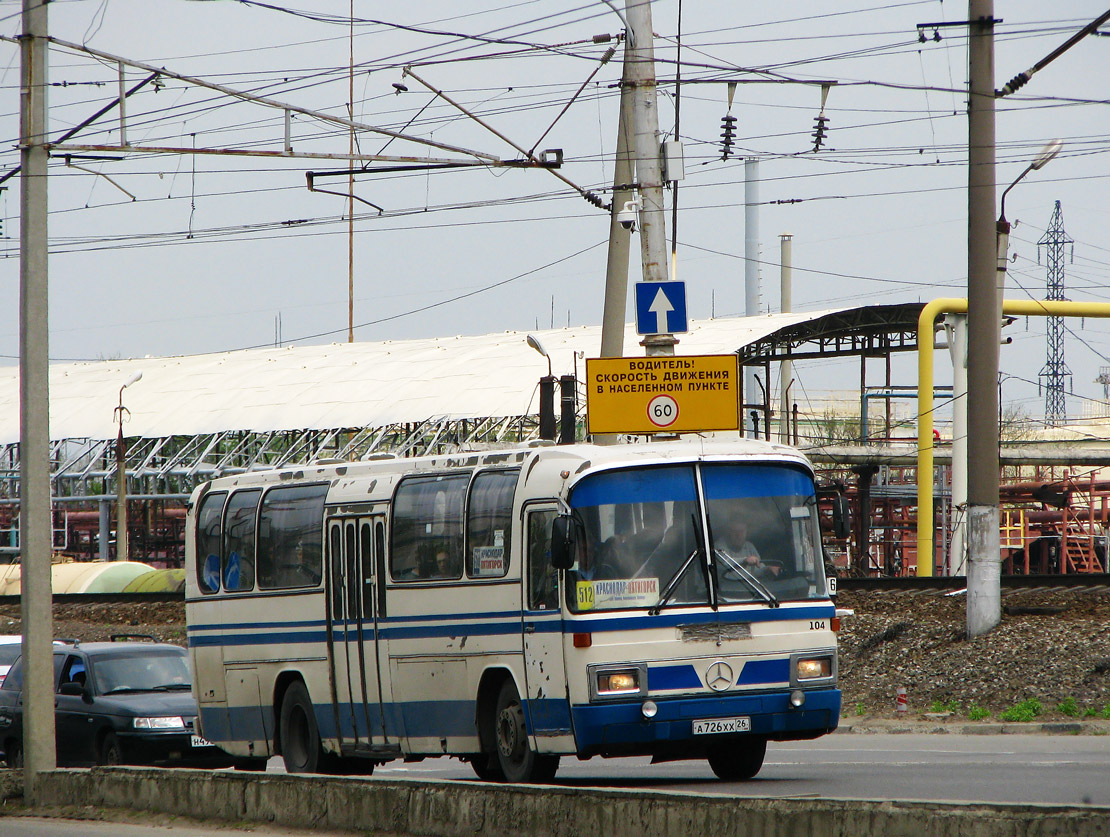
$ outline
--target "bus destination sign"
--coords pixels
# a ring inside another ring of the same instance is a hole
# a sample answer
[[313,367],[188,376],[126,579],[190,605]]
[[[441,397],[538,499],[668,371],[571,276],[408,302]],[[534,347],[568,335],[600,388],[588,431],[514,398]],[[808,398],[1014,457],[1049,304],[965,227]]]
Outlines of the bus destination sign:
[[590,434],[622,433],[628,434],[680,433],[738,429],[740,421],[740,393],[738,356],[723,355],[592,358],[586,359],[587,429]]

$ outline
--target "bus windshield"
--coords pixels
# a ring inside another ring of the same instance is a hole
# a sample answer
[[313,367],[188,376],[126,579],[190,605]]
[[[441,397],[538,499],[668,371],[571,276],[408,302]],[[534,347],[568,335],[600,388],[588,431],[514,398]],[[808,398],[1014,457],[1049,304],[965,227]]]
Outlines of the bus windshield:
[[798,468],[772,464],[702,463],[609,471],[584,478],[572,491],[570,504],[579,523],[580,538],[577,561],[568,576],[567,592],[570,609],[575,612],[637,608],[655,611],[663,607],[760,603],[774,607],[781,601],[827,598],[812,477]]

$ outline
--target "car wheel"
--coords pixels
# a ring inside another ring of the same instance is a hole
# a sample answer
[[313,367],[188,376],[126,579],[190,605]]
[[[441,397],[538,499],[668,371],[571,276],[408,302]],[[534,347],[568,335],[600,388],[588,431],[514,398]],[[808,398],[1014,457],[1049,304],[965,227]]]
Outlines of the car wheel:
[[321,773],[330,772],[331,760],[323,751],[314,711],[307,688],[302,681],[296,681],[289,686],[283,699],[280,716],[280,728],[282,757],[288,773]]
[[100,765],[119,765],[123,763],[123,757],[121,745],[119,740],[115,733],[111,732],[106,732],[103,737],[100,744],[97,763]]
[[553,780],[559,764],[559,756],[534,753],[529,745],[523,710],[515,685],[511,679],[506,679],[501,688],[496,706],[495,717],[495,728],[498,762],[506,781],[515,783],[520,782],[543,783]]
[[8,767],[14,769],[22,769],[24,765],[23,748],[21,743],[17,741],[12,741],[7,744],[5,748],[5,759]]
[[739,741],[731,741],[716,748],[709,753],[708,762],[715,775],[722,780],[731,781],[744,781],[753,778],[761,769],[766,753],[767,741],[761,737]]

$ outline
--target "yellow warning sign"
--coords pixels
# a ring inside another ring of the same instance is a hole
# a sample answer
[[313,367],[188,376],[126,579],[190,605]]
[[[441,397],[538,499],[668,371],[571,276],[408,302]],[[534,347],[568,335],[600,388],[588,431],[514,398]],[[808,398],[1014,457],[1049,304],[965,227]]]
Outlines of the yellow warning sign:
[[738,429],[740,414],[739,364],[737,355],[725,355],[598,358],[586,360],[587,408],[587,431],[591,434],[614,433],[638,434],[695,432]]

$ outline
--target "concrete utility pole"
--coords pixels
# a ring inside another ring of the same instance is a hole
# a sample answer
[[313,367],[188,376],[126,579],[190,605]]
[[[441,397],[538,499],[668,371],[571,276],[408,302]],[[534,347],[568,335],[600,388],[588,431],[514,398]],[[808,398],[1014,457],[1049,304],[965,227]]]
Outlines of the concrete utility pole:
[[[629,137],[632,125],[632,88],[628,85],[629,63],[626,51],[622,80],[615,159],[603,316],[600,357],[623,357],[626,313],[628,302],[628,278],[631,231],[624,228],[617,217],[624,204],[635,196],[630,187],[634,179]],[[599,444],[617,444],[618,434],[598,434],[592,439]]]
[[[759,315],[760,278],[759,273],[759,192],[758,188],[759,174],[759,161],[755,158],[746,158],[744,167],[745,175],[744,204],[745,208],[745,316],[752,317]],[[758,370],[754,367],[745,367],[744,401],[745,405],[756,405],[761,398],[756,377]],[[757,435],[753,419],[749,426],[753,434]]]
[[[789,389],[792,382],[792,361],[783,359],[780,363],[779,377],[780,387],[779,427],[779,442],[788,445],[792,442],[790,423],[791,410]],[[792,234],[780,234],[780,313],[789,313],[792,309]]]
[[[639,222],[643,281],[667,281],[666,255],[667,251],[658,123],[658,112],[650,0],[626,0],[626,17],[629,30],[625,62],[626,86],[632,90],[633,136],[632,146],[640,201]],[[647,356],[673,355],[677,340],[673,334],[647,335],[642,342]]]
[[49,425],[48,274],[47,197],[47,66],[48,4],[40,0],[23,0],[21,47],[21,116],[20,315],[20,527],[22,647],[23,662],[23,738],[25,798],[36,804],[36,774],[56,767],[53,693],[51,560],[52,554]]
[[[1000,587],[998,373],[1001,332],[1001,312],[996,289],[997,255],[995,213],[995,117],[993,0],[969,0],[969,163],[968,186],[968,401],[967,626],[970,637],[985,634],[998,624],[1001,618]],[[933,555],[919,556],[919,560],[934,561]]]
[[627,289],[631,231],[625,229],[617,219],[617,214],[633,196],[630,186],[634,177],[629,145],[629,137],[632,121],[632,91],[629,85],[629,62],[626,54],[621,91],[614,171],[613,188],[600,357],[622,357],[624,352],[625,321],[628,302]]

